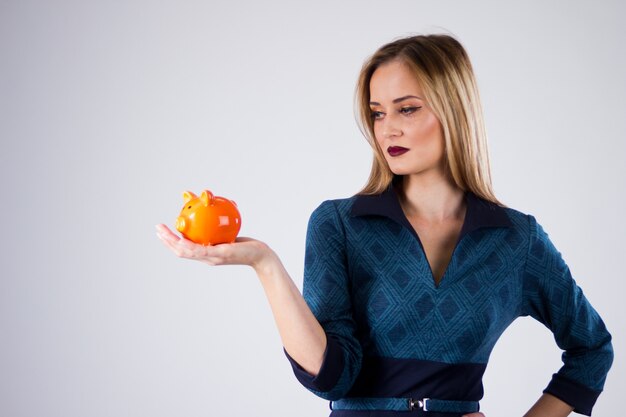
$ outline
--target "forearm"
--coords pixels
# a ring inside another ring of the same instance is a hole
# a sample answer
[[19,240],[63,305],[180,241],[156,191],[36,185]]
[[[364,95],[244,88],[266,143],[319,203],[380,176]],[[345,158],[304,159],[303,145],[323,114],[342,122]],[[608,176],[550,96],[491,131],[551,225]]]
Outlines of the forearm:
[[549,394],[543,394],[539,399],[523,417],[564,417],[569,416],[573,409],[571,406],[554,396]]
[[272,311],[284,348],[288,353],[304,370],[313,375],[317,375],[320,369],[326,347],[326,334],[306,303],[303,297],[276,254],[271,250],[260,264],[253,266],[263,287]]

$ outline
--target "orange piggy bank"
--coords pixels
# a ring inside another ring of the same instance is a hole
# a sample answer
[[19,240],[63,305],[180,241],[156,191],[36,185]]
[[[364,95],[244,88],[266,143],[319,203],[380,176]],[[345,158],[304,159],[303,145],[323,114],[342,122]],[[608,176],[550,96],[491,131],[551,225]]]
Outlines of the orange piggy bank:
[[199,244],[208,245],[213,245],[221,243],[233,243],[241,227],[241,217],[235,202],[219,196],[214,196],[209,190],[204,190],[199,197],[189,191],[183,192],[184,205],[176,222],[176,229],[187,239]]

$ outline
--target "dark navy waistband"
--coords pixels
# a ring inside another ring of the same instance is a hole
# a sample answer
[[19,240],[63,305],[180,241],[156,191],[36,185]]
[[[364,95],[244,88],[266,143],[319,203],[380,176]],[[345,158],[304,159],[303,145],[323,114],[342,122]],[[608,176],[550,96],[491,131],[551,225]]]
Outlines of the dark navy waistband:
[[480,401],[483,396],[482,378],[487,364],[475,363],[451,364],[447,363],[413,359],[405,359],[365,356],[362,363],[361,371],[351,389],[344,398],[413,398],[417,399],[428,398],[463,401]]

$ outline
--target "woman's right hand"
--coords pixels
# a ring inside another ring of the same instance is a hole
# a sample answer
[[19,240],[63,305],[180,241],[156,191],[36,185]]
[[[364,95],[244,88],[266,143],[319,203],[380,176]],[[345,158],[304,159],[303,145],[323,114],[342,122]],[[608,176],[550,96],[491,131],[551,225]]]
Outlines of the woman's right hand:
[[212,266],[217,265],[248,265],[252,267],[256,270],[273,255],[273,251],[265,243],[258,240],[246,237],[238,237],[234,243],[226,243],[222,244],[205,246],[176,235],[164,224],[157,224],[156,229],[157,235],[167,247],[179,257],[197,260]]

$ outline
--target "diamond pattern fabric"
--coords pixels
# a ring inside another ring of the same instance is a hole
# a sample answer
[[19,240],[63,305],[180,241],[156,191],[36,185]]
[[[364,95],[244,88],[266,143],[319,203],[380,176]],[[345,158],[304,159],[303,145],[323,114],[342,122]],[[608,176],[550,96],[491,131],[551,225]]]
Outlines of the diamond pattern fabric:
[[[318,377],[306,375],[286,352],[300,381],[308,389],[324,399],[335,400],[348,396],[363,369],[364,359],[377,358],[426,361],[436,364],[487,364],[491,352],[500,335],[517,317],[530,315],[550,329],[563,353],[563,365],[546,390],[575,406],[578,412],[589,413],[604,384],[613,356],[611,337],[603,322],[574,281],[566,264],[546,233],[533,216],[487,202],[470,193],[466,192],[467,210],[462,231],[444,275],[436,286],[419,237],[399,208],[396,196],[391,188],[381,196],[354,196],[350,198],[324,201],[311,215],[307,232],[303,296],[327,334],[330,345],[327,349],[342,359],[332,362],[327,357]],[[322,391],[315,381],[324,379],[331,386]],[[582,390],[573,396],[569,383]],[[413,378],[410,374],[397,378]]]

